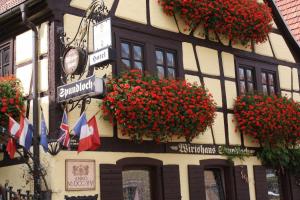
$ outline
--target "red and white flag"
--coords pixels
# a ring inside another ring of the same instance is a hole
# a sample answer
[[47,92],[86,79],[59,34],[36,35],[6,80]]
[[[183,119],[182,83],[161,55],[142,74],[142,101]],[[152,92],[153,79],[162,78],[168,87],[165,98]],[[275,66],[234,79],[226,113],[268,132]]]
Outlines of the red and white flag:
[[[86,131],[81,131],[80,136],[78,148],[78,153],[82,151],[91,150],[96,150],[100,145],[100,141],[98,129],[95,116],[89,120],[87,124],[88,126],[88,130]],[[85,123],[81,123],[83,124],[82,127],[86,127],[85,126]],[[80,129],[83,130],[82,128]]]
[[[12,137],[18,137],[20,134],[20,127],[19,123],[16,122],[13,118],[9,116],[9,120],[8,129],[9,132]],[[13,159],[16,151],[16,144],[13,138],[9,138],[6,148],[6,150],[8,153],[11,159]]]
[[13,118],[9,116],[9,122],[8,129],[11,135],[11,136],[16,137],[18,138],[20,134],[19,131],[20,133],[19,129],[20,131],[20,124],[16,122]]

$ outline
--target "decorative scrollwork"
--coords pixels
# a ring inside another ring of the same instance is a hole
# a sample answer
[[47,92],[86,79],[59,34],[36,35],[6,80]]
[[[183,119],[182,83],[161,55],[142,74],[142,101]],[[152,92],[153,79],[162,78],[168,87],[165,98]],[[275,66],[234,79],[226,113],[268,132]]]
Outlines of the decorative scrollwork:
[[[106,18],[109,13],[109,11],[103,0],[93,0],[89,7],[87,9],[84,16],[83,16],[81,20],[78,28],[73,38],[68,37],[66,33],[62,31],[59,31],[59,36],[61,44],[61,57],[60,55],[61,66],[63,66],[64,59],[63,59],[65,54],[67,50],[73,47],[75,48],[78,47],[85,50],[87,52],[88,52],[89,46],[89,34],[91,25],[94,24],[98,23]],[[65,84],[67,81],[76,79],[78,80],[82,78],[83,76],[87,71],[86,67],[85,65],[85,70],[78,76],[73,75],[69,75],[63,71],[64,72],[61,77],[61,81]],[[105,69],[105,65],[104,67],[101,67],[101,69]]]

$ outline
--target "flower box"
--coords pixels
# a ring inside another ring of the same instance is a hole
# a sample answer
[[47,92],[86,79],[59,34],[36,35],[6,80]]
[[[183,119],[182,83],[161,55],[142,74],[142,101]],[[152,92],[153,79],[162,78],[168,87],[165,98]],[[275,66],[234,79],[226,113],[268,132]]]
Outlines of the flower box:
[[271,23],[272,19],[271,9],[266,4],[257,2],[257,0],[181,0],[158,0],[159,4],[161,5],[164,12],[168,15],[179,15],[185,23],[188,29],[193,30],[202,23],[207,34],[209,31],[213,31],[218,35],[226,35],[229,40],[239,40],[242,44],[246,44],[251,41],[258,43],[266,41],[269,33],[272,27]]
[[159,79],[156,77],[148,75],[143,75],[139,70],[132,70],[121,75],[120,77],[112,79],[107,83],[108,93],[102,104],[102,108],[105,118],[109,118],[112,122],[115,119],[122,132],[122,134],[128,136],[133,140],[141,142],[144,137],[149,137],[159,143],[168,141],[174,137],[183,137],[189,142],[198,135],[202,133],[213,123],[215,116],[215,104],[210,94],[202,87],[190,84],[180,80]]

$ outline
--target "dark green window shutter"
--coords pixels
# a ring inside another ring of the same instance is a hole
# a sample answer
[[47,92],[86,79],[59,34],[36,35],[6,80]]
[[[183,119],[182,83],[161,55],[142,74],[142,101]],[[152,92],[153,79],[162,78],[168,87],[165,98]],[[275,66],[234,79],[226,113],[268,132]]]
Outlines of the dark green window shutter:
[[100,167],[100,190],[101,200],[123,200],[123,196],[122,177],[122,172],[121,168],[116,166],[117,165],[109,164],[101,164]]
[[267,189],[266,171],[266,170],[264,166],[254,166],[254,174],[255,188],[256,200],[266,200],[268,199],[267,192],[268,192]]
[[248,179],[247,166],[243,165],[239,165],[234,167],[235,177],[236,192],[237,200],[250,200],[249,187]]
[[297,200],[300,199],[300,176],[297,176],[291,175],[291,187],[293,200]]
[[167,165],[163,166],[163,188],[164,200],[181,200],[180,182],[179,167],[178,165]]
[[189,188],[189,192],[190,200],[204,200],[206,199],[205,194],[204,175],[204,170],[202,166],[198,165],[188,165],[188,170]]

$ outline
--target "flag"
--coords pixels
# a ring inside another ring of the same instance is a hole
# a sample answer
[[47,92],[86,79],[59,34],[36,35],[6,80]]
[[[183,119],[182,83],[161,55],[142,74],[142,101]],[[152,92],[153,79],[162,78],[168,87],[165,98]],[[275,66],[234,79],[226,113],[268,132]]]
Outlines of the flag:
[[9,138],[6,148],[6,150],[8,153],[10,157],[10,159],[13,159],[14,157],[14,155],[16,151],[16,146],[15,142],[13,138]]
[[46,123],[44,117],[43,112],[42,110],[41,121],[41,129],[40,140],[40,144],[43,148],[45,152],[48,152],[48,145],[47,130]]
[[64,111],[61,124],[60,127],[60,128],[62,132],[62,134],[58,140],[58,142],[62,143],[63,146],[69,148],[70,142],[70,134],[69,130],[67,114],[66,111]]
[[20,125],[20,131],[19,144],[24,147],[27,151],[30,149],[32,143],[33,131],[33,127],[29,122],[27,118],[21,117],[21,119],[20,124],[24,124],[22,125],[24,126]]
[[85,114],[84,114],[81,120],[83,126],[81,126],[80,136],[78,148],[78,152],[79,152],[87,150],[96,150],[100,145],[100,141],[98,129],[96,120],[95,116],[90,119],[87,124],[88,130],[86,130],[85,122],[87,122],[83,120],[86,120]]
[[[20,129],[20,124],[16,122],[13,118],[9,116],[9,121],[8,130],[11,136],[14,137],[17,135],[19,135]],[[6,148],[6,150],[8,153],[11,159],[15,158],[14,157],[14,155],[16,151],[16,146],[15,142],[13,138],[9,138]]]
[[92,140],[93,144],[91,148],[88,150],[96,150],[99,146],[100,148],[100,138],[97,125],[96,117],[94,116],[88,121],[89,131],[90,132],[92,132]]
[[8,129],[10,133],[11,136],[16,137],[14,136],[18,135],[19,130],[20,128],[20,124],[16,122],[13,118],[9,116],[9,122]]
[[92,135],[90,135],[89,130],[89,128],[87,122],[86,115],[84,112],[80,117],[75,126],[73,129],[73,130],[75,133],[75,135],[79,136],[79,140],[78,151],[79,152],[86,150],[87,150],[93,145],[92,142]]

